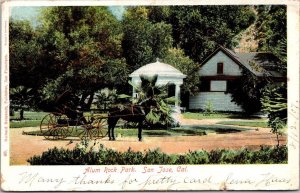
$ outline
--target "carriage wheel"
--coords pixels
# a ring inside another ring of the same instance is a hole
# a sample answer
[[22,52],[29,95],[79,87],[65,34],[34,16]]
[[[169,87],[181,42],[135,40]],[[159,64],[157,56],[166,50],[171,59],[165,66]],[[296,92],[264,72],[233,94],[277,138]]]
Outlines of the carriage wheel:
[[93,131],[93,136],[95,139],[99,139],[104,137],[107,136],[108,132],[108,129],[107,118],[97,118],[97,126]]
[[66,115],[62,115],[58,117],[58,126],[59,130],[58,133],[60,139],[63,139],[67,137],[72,133],[72,129],[74,128],[70,127],[69,126],[69,119]]
[[93,139],[93,130],[94,130],[96,126],[95,122],[94,117],[88,116],[82,116],[78,121],[77,129],[79,133],[78,136],[79,136],[81,140]]
[[46,115],[42,120],[40,126],[40,130],[43,136],[47,139],[55,140],[56,139],[62,139],[67,137],[68,135],[68,118],[64,115],[57,116],[51,113],[51,114]]

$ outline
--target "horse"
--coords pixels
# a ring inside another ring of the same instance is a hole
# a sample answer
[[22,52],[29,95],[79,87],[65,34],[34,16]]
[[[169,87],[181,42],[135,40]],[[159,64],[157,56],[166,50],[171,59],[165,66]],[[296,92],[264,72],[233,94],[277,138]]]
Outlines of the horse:
[[157,108],[158,106],[157,102],[155,99],[151,98],[144,101],[137,105],[132,104],[128,104],[122,105],[122,108],[118,107],[112,108],[109,110],[107,124],[108,122],[108,132],[109,140],[115,140],[114,129],[119,119],[124,119],[122,120],[138,123],[138,137],[139,141],[142,141],[142,129],[143,123],[146,119],[147,114],[149,113],[152,108]]

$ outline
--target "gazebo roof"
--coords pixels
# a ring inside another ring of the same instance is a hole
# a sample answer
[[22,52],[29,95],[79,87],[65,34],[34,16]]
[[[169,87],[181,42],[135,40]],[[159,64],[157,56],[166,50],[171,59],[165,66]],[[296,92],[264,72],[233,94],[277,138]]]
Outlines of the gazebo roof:
[[131,77],[138,77],[141,75],[152,76],[157,74],[158,76],[163,77],[169,77],[180,78],[184,78],[187,76],[174,67],[168,64],[160,62],[157,58],[157,61],[154,63],[150,63],[143,66],[133,72],[128,76]]

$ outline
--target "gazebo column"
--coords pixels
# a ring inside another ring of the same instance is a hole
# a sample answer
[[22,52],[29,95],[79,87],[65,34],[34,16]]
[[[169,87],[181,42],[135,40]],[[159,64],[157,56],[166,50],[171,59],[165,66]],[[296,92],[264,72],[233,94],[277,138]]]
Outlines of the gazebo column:
[[135,98],[135,89],[136,88],[132,87],[133,89],[132,93],[132,97]]
[[175,107],[178,107],[179,105],[180,91],[180,84],[175,84],[175,100],[176,98],[175,103]]

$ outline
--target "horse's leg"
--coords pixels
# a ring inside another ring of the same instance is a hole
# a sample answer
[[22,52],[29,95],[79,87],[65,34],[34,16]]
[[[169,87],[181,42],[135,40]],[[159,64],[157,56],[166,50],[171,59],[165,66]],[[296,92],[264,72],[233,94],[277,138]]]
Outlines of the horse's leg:
[[114,136],[113,133],[115,132],[113,132],[115,125],[115,118],[111,117],[109,117],[108,120],[108,134],[109,140],[114,140]]
[[115,140],[114,129],[116,125],[116,122],[117,124],[119,118],[110,118],[112,119],[108,119],[109,128],[108,126],[109,130],[108,131],[109,135],[109,140]]
[[142,141],[142,123],[144,122],[140,121],[138,125],[138,137],[139,141]]
[[109,117],[108,118],[107,122],[108,124],[108,135],[110,141],[111,139],[111,130],[112,120],[111,119],[113,118]]

